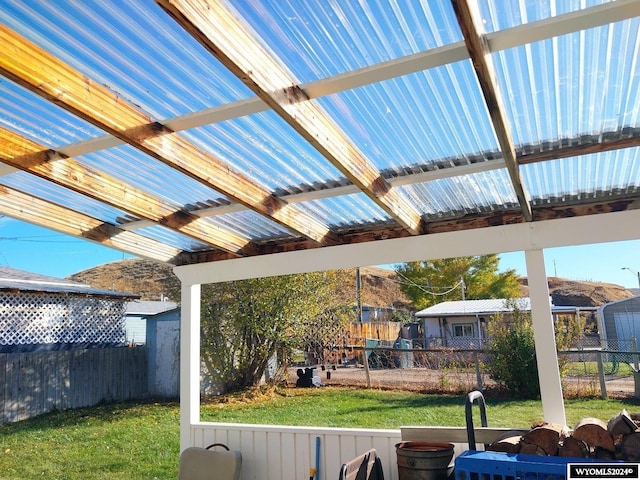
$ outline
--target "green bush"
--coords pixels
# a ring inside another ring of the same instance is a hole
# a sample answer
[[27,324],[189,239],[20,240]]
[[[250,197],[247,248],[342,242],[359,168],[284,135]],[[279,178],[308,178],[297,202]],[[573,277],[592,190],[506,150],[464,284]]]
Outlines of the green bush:
[[489,336],[489,349],[490,353],[487,366],[491,378],[499,385],[518,397],[525,398],[539,398],[540,390],[532,322],[530,314],[519,309],[514,301],[510,306],[513,310],[511,316],[496,316],[491,319],[487,327]]

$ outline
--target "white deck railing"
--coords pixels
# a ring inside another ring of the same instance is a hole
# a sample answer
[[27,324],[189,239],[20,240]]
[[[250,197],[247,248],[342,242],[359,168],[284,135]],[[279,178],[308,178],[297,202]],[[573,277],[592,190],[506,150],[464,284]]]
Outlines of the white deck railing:
[[[398,480],[397,462],[395,445],[403,440],[453,442],[456,454],[468,449],[466,427],[405,427],[395,430],[384,430],[304,427],[200,422],[191,426],[192,445],[204,447],[213,443],[223,443],[231,449],[242,452],[241,480],[305,480],[309,478],[310,467],[316,467],[316,439],[320,438],[319,473],[317,480],[337,480],[340,466],[344,463],[371,448],[375,448],[382,462],[386,480]],[[477,448],[482,449],[484,443],[488,443],[508,429],[479,428],[474,430]]]

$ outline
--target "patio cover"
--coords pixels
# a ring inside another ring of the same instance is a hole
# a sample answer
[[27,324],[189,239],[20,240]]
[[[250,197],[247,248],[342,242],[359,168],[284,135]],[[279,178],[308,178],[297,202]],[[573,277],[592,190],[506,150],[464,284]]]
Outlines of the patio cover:
[[[249,277],[500,252],[525,251],[538,353],[543,372],[557,371],[543,253],[544,248],[640,238],[640,1],[489,0],[339,2],[168,0],[126,2],[6,1],[0,3],[0,213],[173,266],[183,283],[183,425],[198,420],[199,284]],[[564,422],[560,377],[548,375],[542,385],[545,420]]]

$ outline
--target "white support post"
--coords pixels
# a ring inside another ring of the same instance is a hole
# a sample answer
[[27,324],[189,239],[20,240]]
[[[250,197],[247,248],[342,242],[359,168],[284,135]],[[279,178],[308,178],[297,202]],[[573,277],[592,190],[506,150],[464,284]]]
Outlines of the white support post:
[[187,285],[183,283],[181,289],[180,351],[180,452],[194,444],[191,435],[191,426],[200,421],[200,297],[201,289],[200,285]]
[[551,423],[557,423],[561,425],[566,425],[566,417],[558,362],[554,328],[550,302],[548,284],[544,262],[544,256],[542,250],[526,250],[525,255],[530,296],[535,345],[544,420]]

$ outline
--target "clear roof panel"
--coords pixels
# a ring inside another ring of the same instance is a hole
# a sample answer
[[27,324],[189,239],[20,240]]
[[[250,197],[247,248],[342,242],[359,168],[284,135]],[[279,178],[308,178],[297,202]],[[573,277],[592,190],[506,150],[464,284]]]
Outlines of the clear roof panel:
[[135,230],[135,233],[139,234],[163,243],[168,244],[185,251],[192,252],[202,250],[207,250],[211,248],[209,245],[175,231],[159,225],[142,228]]
[[224,68],[152,0],[139,0],[131,2],[108,2],[96,1],[64,2],[64,8],[57,2],[46,0],[25,2],[4,2],[2,7],[3,23],[58,57],[92,79],[116,92],[130,102],[141,107],[147,114],[159,120],[226,103],[253,95],[237,78]]
[[242,211],[211,217],[212,221],[229,229],[244,237],[256,242],[297,237],[295,233],[275,222],[271,221],[265,217],[251,210],[242,210]]
[[296,79],[302,83],[330,76],[445,45],[462,40],[450,2],[400,2],[394,1],[352,2],[313,0],[305,2],[294,0],[268,0],[257,2],[228,2],[249,24],[256,33],[256,38],[269,39],[269,44],[265,46],[286,62]]
[[470,61],[463,61],[322,98],[320,102],[365,155],[380,169],[398,169],[403,166],[418,164],[428,164],[444,158],[459,157],[479,152],[497,150],[498,146],[485,104]]
[[138,150],[128,145],[121,146],[77,157],[77,161],[97,170],[102,171],[122,181],[164,200],[178,208],[182,208],[186,205],[198,203],[198,202],[213,205],[228,203],[228,199],[215,190],[173,169]]
[[532,201],[536,204],[555,202],[559,199],[594,198],[602,198],[605,192],[626,193],[637,193],[640,188],[640,148],[636,147],[609,152],[598,153],[576,157],[567,158],[521,166],[522,178],[530,193]]
[[287,193],[298,193],[291,190],[291,186],[311,186],[315,183],[334,182],[344,180],[344,175],[332,165],[314,148],[277,115],[270,111],[185,131],[180,134],[217,158],[222,160],[236,171],[242,171],[245,175],[271,192],[278,191],[282,194]]
[[436,180],[407,186],[399,187],[404,195],[408,197],[413,204],[420,207],[422,215],[429,219],[435,219],[455,214],[470,214],[512,208],[518,204],[516,196],[514,192],[506,169],[499,169],[490,171]]
[[102,221],[114,224],[118,224],[118,219],[124,217],[126,213],[118,209],[94,200],[90,198],[27,173],[20,171],[0,177],[0,184],[4,185],[23,192],[32,194],[37,197],[65,207],[72,210],[83,213],[89,216]]
[[301,209],[305,210],[313,216],[318,218],[332,229],[338,229],[369,224],[384,223],[390,221],[389,216],[381,209],[368,197],[364,194],[353,194],[333,197],[298,203]]
[[603,132],[617,130],[627,126],[640,127],[640,18],[624,21],[499,52],[494,57],[498,80],[505,99],[505,109],[511,124],[515,145],[538,144],[564,138],[574,138],[581,135],[599,135]]
[[103,132],[90,124],[69,113],[65,110],[28,91],[11,81],[0,77],[0,126],[17,133],[31,140],[50,148],[76,142],[101,135]]

